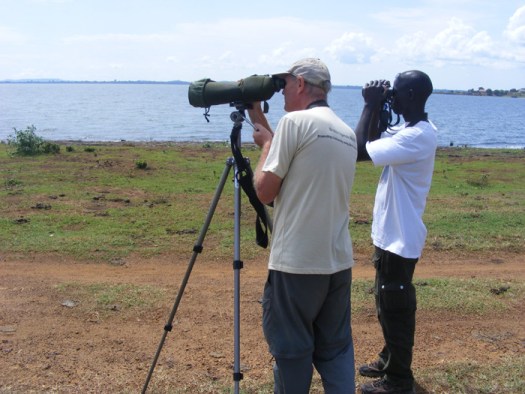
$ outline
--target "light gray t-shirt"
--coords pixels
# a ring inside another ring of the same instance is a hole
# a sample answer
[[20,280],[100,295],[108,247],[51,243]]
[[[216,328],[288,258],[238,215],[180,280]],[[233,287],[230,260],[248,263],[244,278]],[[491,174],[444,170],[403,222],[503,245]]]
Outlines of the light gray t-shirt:
[[298,274],[331,274],[349,268],[354,265],[349,226],[349,200],[354,177],[357,154],[355,133],[328,107],[317,107],[310,109],[288,113],[279,121],[267,159],[262,170],[266,172],[271,172],[283,179],[280,191],[274,202],[274,218],[269,269]]

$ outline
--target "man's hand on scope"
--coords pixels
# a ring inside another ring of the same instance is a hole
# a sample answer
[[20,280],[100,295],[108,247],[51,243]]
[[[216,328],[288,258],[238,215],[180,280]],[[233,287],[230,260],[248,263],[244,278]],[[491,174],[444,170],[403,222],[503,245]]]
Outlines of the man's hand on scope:
[[273,132],[269,130],[260,123],[255,123],[254,126],[255,126],[253,134],[254,141],[258,146],[262,148],[264,145],[271,142],[273,138]]
[[[252,123],[255,124],[261,124],[263,127],[271,132],[271,128],[269,124],[261,106],[261,102],[254,102],[251,104],[251,108],[248,108],[248,114]],[[256,131],[258,127],[255,127]],[[272,134],[273,136],[273,131]]]

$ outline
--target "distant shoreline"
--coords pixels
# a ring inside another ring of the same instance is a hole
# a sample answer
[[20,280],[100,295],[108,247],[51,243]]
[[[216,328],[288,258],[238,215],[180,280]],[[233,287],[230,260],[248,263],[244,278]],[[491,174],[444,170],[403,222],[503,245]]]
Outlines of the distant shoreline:
[[[0,84],[87,84],[120,85],[190,85],[191,82],[178,80],[166,81],[135,80],[123,81],[116,80],[110,81],[69,80],[53,79],[20,79],[18,80],[0,80]],[[462,90],[456,89],[434,89],[434,94],[441,94],[460,95],[498,97],[525,98],[525,88],[505,90],[506,89],[485,89],[481,87],[477,89]],[[360,90],[363,86],[351,85],[333,85],[333,89],[349,89]]]
[[[125,84],[153,84],[160,85],[158,84],[171,85],[190,85],[192,82],[178,80],[168,81],[132,80],[134,81],[121,81],[117,80],[111,81],[99,81],[77,80],[44,79],[25,79],[21,80],[0,80],[0,84]],[[363,86],[351,85],[333,85],[334,88],[347,89],[361,89]]]
[[0,84],[159,84],[182,85],[188,85],[191,83],[189,82],[177,80],[169,81],[152,81],[146,80],[124,81],[112,80],[114,81],[99,81],[77,80],[44,79],[25,79],[21,80],[0,80]]
[[[229,142],[225,140],[226,141],[130,141],[123,140],[119,141],[96,141],[74,140],[48,140],[62,146],[71,146],[76,145],[85,147],[92,146],[126,146],[130,147],[137,146],[148,146],[152,147],[175,146],[180,147],[189,146],[195,146],[199,145],[208,148],[229,146]],[[473,151],[479,150],[485,154],[490,154],[487,152],[505,151],[509,150],[513,151],[520,150],[525,150],[525,147],[482,147],[463,145],[454,145],[452,146],[438,146],[436,150],[444,152]],[[257,149],[256,143],[250,142],[243,142],[241,146],[251,149]],[[5,144],[5,141],[0,141],[0,144]]]

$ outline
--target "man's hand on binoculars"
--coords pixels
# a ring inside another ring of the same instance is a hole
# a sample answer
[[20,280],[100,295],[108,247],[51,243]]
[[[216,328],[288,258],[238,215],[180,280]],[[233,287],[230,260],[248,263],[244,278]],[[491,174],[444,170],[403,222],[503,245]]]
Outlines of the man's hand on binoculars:
[[388,81],[382,80],[375,80],[365,84],[362,90],[362,95],[366,104],[372,107],[379,107],[384,97],[386,91],[390,85]]

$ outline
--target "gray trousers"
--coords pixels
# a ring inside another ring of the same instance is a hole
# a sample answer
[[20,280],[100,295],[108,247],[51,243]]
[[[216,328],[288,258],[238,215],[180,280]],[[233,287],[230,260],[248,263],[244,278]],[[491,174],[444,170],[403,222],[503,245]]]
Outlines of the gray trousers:
[[276,362],[274,367],[275,393],[284,394],[307,394],[310,388],[314,366],[321,376],[325,393],[334,394],[346,394],[355,392],[355,376],[354,353],[350,320],[350,312],[351,268],[331,275],[305,275],[291,274],[270,270],[263,297],[263,329],[270,351]]

